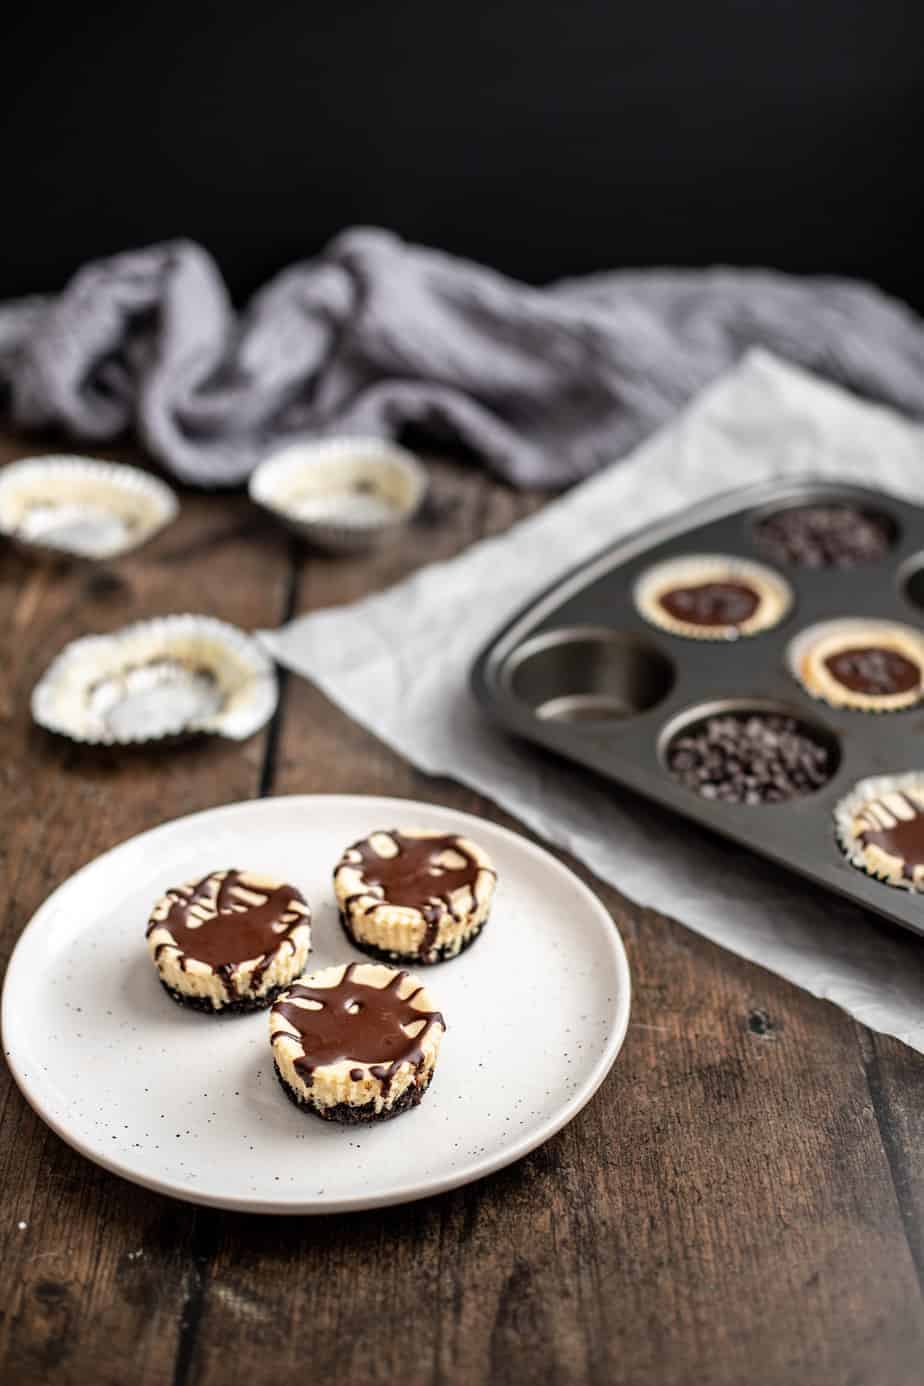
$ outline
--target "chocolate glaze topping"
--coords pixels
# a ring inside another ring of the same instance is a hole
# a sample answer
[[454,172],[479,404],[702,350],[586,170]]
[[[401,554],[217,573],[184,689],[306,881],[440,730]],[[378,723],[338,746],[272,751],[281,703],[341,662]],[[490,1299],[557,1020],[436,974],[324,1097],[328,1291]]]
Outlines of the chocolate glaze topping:
[[758,593],[747,583],[733,581],[711,581],[669,589],[658,598],[660,604],[675,620],[708,627],[740,625],[747,621],[757,609],[760,599]]
[[[453,834],[419,838],[406,836],[395,829],[383,834],[391,839],[398,849],[393,857],[381,857],[366,838],[349,849],[335,870],[335,876],[343,867],[360,871],[366,886],[382,888],[382,900],[370,900],[363,911],[367,914],[384,905],[401,906],[419,910],[426,924],[419,951],[422,956],[427,954],[435,943],[440,921],[444,913],[452,913],[451,897],[455,891],[468,886],[473,895],[479,872],[488,868],[481,866],[470,854],[459,837]],[[465,860],[461,867],[448,867],[439,863],[440,856],[449,851]],[[364,891],[347,900],[348,906],[365,896]],[[352,853],[358,854],[360,861],[350,860]]]
[[838,682],[852,691],[871,696],[886,696],[908,692],[920,684],[922,671],[918,664],[893,649],[870,646],[842,650],[823,661],[827,669]]
[[[291,909],[295,903],[305,906],[304,897],[293,887],[284,883],[269,893],[241,879],[246,873],[231,869],[225,873],[211,873],[193,886],[178,887],[166,892],[171,904],[164,918],[152,918],[147,929],[148,935],[161,926],[169,931],[183,955],[179,963],[184,970],[188,956],[208,964],[224,981],[231,995],[234,966],[257,957],[262,961],[253,974],[252,985],[257,983],[272,955],[282,942],[288,943],[293,953],[296,947],[289,934],[296,924],[309,922],[309,913]],[[241,899],[241,892],[262,897],[261,903],[253,904]],[[157,947],[156,956],[173,945],[162,941]],[[200,919],[199,910],[210,911],[210,917]]]
[[[864,810],[863,819],[871,825],[858,833],[858,840],[864,847],[871,844],[902,861],[902,876],[913,881],[915,867],[924,866],[924,817],[919,806],[908,795],[899,795],[914,815],[907,819],[896,819],[892,827],[883,827],[871,811],[872,804]],[[875,801],[890,817],[895,817],[884,803]]]
[[[398,993],[409,973],[399,970],[384,989],[355,980],[353,975],[358,964],[352,963],[345,968],[340,982],[335,987],[315,987],[302,983],[294,984],[273,1009],[273,1016],[280,1015],[294,1027],[305,1053],[295,1060],[295,1068],[310,1086],[316,1068],[347,1060],[368,1064],[370,1073],[381,1082],[386,1095],[396,1070],[406,1061],[419,1069],[424,1057],[423,1041],[433,1024],[446,1028],[441,1013],[418,1010],[411,1004],[424,988],[418,987],[406,998]],[[321,1010],[293,1004],[297,999],[320,1003]],[[352,1069],[349,1076],[355,1081],[365,1075],[361,1069]],[[271,1035],[271,1042],[288,1032],[279,1029]],[[418,1030],[412,1035],[406,1031],[414,1024]]]

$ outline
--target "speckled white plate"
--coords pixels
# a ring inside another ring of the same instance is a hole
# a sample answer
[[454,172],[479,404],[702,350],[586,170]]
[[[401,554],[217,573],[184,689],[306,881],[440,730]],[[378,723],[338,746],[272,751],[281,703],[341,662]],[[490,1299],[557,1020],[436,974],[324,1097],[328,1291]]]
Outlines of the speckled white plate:
[[[176,820],[125,842],[78,872],[52,894],[25,929],[10,961],[1,1001],[4,1049],[15,1079],[32,1106],[61,1137],[98,1164],[144,1186],[198,1203],[268,1213],[328,1213],[399,1203],[448,1190],[508,1165],[553,1135],[583,1107],[607,1074],[622,1044],[629,1016],[630,975],[621,939],[608,912],[579,879],[544,850],[492,823],[428,804],[357,796],[294,796],[239,803]],[[165,997],[146,952],[144,931],[150,905],[167,887],[224,866],[251,867],[288,880],[303,889],[314,910],[312,969],[359,956],[342,933],[333,901],[330,873],[344,846],[376,828],[401,825],[445,827],[475,837],[493,857],[500,877],[491,919],[477,943],[458,959],[425,970],[426,980],[448,1024],[432,1088],[419,1108],[393,1121],[366,1128],[330,1126],[297,1111],[273,1078],[266,1013],[221,1019],[182,1009]]]

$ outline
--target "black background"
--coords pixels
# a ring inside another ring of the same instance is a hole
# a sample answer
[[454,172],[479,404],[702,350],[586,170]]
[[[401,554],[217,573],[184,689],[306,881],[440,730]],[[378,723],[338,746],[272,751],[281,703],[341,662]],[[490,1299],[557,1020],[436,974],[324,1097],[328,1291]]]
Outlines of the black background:
[[496,4],[330,3],[131,4],[6,10],[2,72],[4,203],[0,297],[57,287],[83,259],[180,234],[211,247],[240,297],[285,263],[314,254],[335,231],[354,223],[380,224],[536,281],[610,266],[737,263],[867,277],[924,308],[924,178],[922,172],[924,6],[909,0],[660,0],[630,5],[592,0],[500,0]]

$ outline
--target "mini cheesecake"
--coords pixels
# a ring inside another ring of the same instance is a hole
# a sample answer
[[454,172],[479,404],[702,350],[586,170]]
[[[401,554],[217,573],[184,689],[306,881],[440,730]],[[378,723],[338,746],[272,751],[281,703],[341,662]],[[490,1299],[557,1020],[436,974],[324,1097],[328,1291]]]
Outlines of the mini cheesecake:
[[825,622],[800,634],[791,646],[789,660],[792,670],[807,692],[832,706],[877,712],[899,711],[917,704],[924,691],[924,636],[912,628],[893,622],[856,619]]
[[406,960],[425,965],[453,958],[473,943],[488,919],[497,877],[488,855],[472,841],[455,834],[416,829],[377,831],[347,849],[334,871],[334,887],[343,928],[356,947],[385,961]]
[[291,885],[251,872],[221,869],[196,882],[171,889],[154,906],[147,929],[148,948],[162,984],[175,1002],[211,1013],[251,1011],[269,1006],[278,994],[304,971],[311,946],[310,908],[300,892]]
[[640,613],[651,623],[673,634],[697,640],[725,640],[754,635],[779,623],[791,605],[792,597],[788,584],[770,568],[742,559],[713,555],[694,555],[658,563],[641,575],[635,586],[635,602]]
[[426,990],[407,973],[381,964],[351,963],[327,968],[303,978],[275,1002],[270,1013],[270,1039],[276,1074],[286,1095],[302,1110],[329,1121],[348,1125],[389,1119],[419,1104],[432,1081],[445,1023]]
[[838,840],[849,862],[856,867],[892,886],[914,891],[924,891],[924,770],[896,776],[871,778],[861,782],[835,809],[835,821]]

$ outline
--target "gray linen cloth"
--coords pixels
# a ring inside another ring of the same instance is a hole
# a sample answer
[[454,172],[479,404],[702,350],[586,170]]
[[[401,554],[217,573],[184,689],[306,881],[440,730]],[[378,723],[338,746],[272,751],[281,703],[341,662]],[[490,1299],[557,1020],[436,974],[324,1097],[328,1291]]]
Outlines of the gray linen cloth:
[[458,258],[408,245],[384,230],[356,229],[337,237],[321,256],[280,273],[238,317],[214,261],[197,245],[180,240],[90,264],[57,297],[0,305],[0,395],[6,386],[13,422],[22,427],[58,426],[85,444],[110,440],[130,428],[169,471],[189,482],[209,486],[240,483],[273,445],[290,437],[340,432],[395,436],[408,424],[423,427],[437,440],[461,443],[498,475],[519,486],[559,487],[577,481],[626,452],[755,344],[872,397],[924,416],[924,325],[909,310],[869,286],[832,279],[798,279],[763,271],[621,272],[535,289]]
[[[312,679],[354,718],[419,767],[433,775],[447,774],[485,794],[637,901],[665,912],[717,943],[842,1006],[860,1021],[924,1051],[924,943],[856,907],[619,789],[605,786],[578,768],[537,755],[487,725],[468,694],[468,672],[475,655],[502,622],[561,573],[629,532],[737,485],[807,475],[871,483],[924,505],[924,429],[758,352],[704,392],[676,421],[643,444],[631,458],[584,483],[502,536],[479,543],[451,561],[425,568],[407,581],[359,603],[307,616],[261,638],[278,661]],[[920,753],[912,751],[908,769],[921,767]]]

